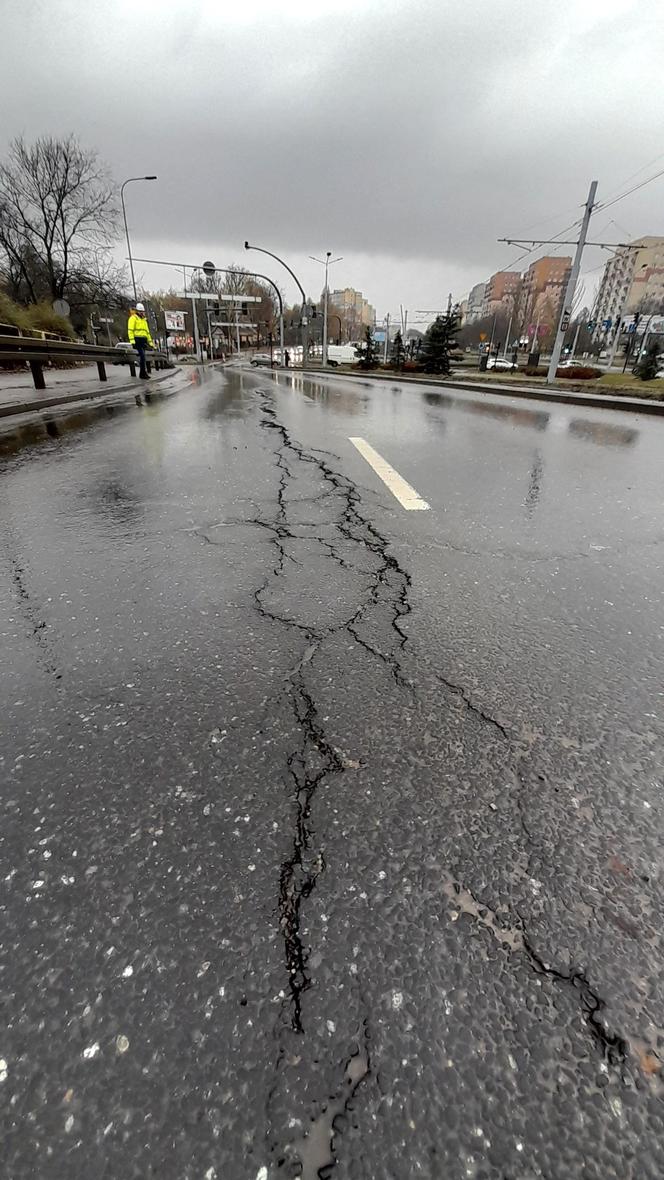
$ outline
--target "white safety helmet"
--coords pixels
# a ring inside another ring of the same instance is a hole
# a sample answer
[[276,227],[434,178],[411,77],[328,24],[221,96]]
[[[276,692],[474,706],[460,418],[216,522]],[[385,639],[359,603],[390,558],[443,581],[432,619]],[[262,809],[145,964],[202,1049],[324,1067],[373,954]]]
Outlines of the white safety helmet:
[[138,302],[136,305],[136,310],[141,312],[145,312],[145,308],[142,303]]

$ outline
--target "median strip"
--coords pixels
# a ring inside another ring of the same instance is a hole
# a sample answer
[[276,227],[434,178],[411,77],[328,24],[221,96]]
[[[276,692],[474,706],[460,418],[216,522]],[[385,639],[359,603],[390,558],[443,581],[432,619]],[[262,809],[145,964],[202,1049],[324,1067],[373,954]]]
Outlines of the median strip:
[[431,506],[423,500],[415,490],[376,450],[361,437],[351,437],[349,440],[359,452],[385,484],[405,510],[428,510]]

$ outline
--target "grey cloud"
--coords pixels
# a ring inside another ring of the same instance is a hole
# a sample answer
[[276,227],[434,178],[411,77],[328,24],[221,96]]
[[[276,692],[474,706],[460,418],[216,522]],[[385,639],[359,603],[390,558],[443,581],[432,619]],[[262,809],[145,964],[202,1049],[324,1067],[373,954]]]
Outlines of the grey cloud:
[[[510,261],[510,252],[494,240],[506,232],[521,233],[540,217],[579,206],[594,174],[606,191],[655,154],[664,106],[659,83],[662,55],[660,1],[590,0],[478,3],[417,0],[346,5],[301,19],[277,1],[260,16],[235,23],[224,20],[224,6],[170,2],[158,5],[103,4],[97,11],[56,0],[5,12],[0,68],[4,112],[10,96],[20,96],[5,124],[5,134],[76,131],[84,142],[96,145],[119,179],[143,168],[159,172],[159,189],[133,199],[132,222],[141,239],[242,241],[246,236],[304,253],[332,241],[338,249],[405,259],[441,259],[453,266],[487,271]],[[660,232],[661,187],[653,186],[624,210],[634,232]]]

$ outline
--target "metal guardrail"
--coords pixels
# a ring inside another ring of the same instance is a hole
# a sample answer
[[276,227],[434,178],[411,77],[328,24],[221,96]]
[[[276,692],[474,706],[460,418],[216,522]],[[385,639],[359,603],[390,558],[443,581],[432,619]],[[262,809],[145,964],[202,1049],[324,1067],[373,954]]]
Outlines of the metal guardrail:
[[[27,362],[30,366],[33,378],[35,389],[42,390],[46,388],[43,371],[44,364],[50,361],[63,359],[96,362],[100,381],[107,381],[106,363],[113,362],[128,363],[131,376],[135,378],[138,353],[134,350],[121,350],[95,345],[83,345],[74,341],[45,340],[24,336],[0,335],[0,362],[16,363]],[[160,350],[152,350],[146,356],[148,363],[158,369],[173,367],[166,353]]]

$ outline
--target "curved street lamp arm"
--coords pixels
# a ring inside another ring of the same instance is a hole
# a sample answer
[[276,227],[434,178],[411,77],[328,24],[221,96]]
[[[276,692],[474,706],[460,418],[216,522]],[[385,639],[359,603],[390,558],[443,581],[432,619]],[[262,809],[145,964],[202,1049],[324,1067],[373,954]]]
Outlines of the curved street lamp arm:
[[250,250],[255,250],[264,253],[279,262],[290,274],[294,280],[302,296],[303,305],[306,305],[306,296],[303,287],[292,269],[280,258],[275,254],[263,248],[252,246],[245,240],[245,249]]
[[279,305],[280,314],[283,314],[283,299],[279,288],[276,283],[267,276],[256,272],[233,271],[228,273],[237,273],[242,274],[248,277],[253,277],[261,279],[269,283],[275,290]]

